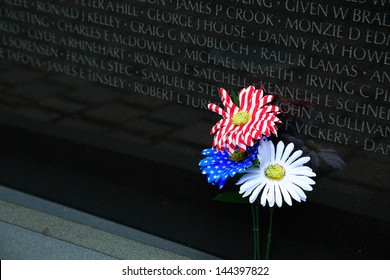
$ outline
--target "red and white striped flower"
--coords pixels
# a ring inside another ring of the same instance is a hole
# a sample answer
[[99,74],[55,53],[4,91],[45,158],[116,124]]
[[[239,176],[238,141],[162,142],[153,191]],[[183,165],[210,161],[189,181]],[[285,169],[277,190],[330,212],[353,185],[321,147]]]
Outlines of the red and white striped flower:
[[238,147],[241,151],[245,151],[247,146],[253,146],[255,140],[261,139],[264,135],[269,137],[272,133],[277,135],[276,123],[281,122],[276,115],[279,113],[279,107],[272,105],[266,105],[273,100],[274,95],[263,95],[263,89],[256,89],[253,85],[242,89],[239,93],[239,97],[240,107],[236,106],[231,99],[226,89],[220,88],[220,93],[221,99],[226,111],[212,103],[208,105],[208,109],[224,117],[215,124],[211,130],[210,135],[215,133],[212,146],[221,151],[227,149],[230,155]]

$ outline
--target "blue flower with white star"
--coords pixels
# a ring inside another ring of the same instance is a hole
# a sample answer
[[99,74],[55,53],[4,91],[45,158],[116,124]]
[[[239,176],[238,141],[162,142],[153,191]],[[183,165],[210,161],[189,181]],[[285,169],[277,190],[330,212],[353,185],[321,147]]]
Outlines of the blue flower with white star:
[[207,175],[208,182],[214,185],[218,184],[220,189],[223,187],[228,178],[233,176],[238,173],[243,173],[245,170],[253,165],[253,161],[257,159],[259,140],[252,147],[248,147],[246,152],[242,153],[238,148],[231,156],[226,150],[222,151],[212,148],[202,150],[203,155],[208,156],[199,162],[202,173]]

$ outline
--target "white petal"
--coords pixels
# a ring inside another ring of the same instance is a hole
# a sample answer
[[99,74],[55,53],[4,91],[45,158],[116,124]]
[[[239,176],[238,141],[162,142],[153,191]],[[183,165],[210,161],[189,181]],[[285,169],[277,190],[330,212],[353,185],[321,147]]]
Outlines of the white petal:
[[244,174],[237,182],[236,185],[239,185],[245,182],[250,181],[259,177],[260,177],[260,175],[258,171],[257,172],[253,172]]
[[247,181],[252,179],[257,176],[259,176],[259,171],[257,167],[256,170],[249,170],[251,169],[246,170],[244,175],[236,182],[236,185],[239,185]]
[[288,177],[292,182],[299,181],[303,181],[308,184],[310,185],[314,185],[316,182],[312,179],[306,176],[292,175],[288,175]]
[[266,162],[267,157],[266,156],[266,149],[265,151],[264,147],[261,147],[259,144],[258,153],[257,157],[261,165],[265,160]]
[[267,158],[269,158],[269,162],[274,163],[275,161],[275,149],[274,145],[272,141],[269,141],[270,144],[269,145],[268,153],[269,157]]
[[267,197],[268,202],[270,207],[273,207],[275,203],[275,184],[273,183],[271,183],[270,186]]
[[286,161],[287,159],[290,155],[294,148],[294,144],[293,143],[289,143],[286,147],[282,157],[281,157],[280,161],[281,163]]
[[306,195],[301,188],[296,185],[292,183],[291,182],[291,186],[299,196],[300,196],[301,200],[305,201],[307,196]]
[[305,182],[301,181],[299,182],[292,182],[300,188],[306,191],[311,191],[313,190],[312,186],[311,186]]
[[258,152],[258,153],[257,157],[259,161],[260,164],[260,166],[263,161],[263,156],[259,153],[259,149]]
[[262,188],[258,187],[253,191],[253,192],[249,199],[249,202],[252,203],[256,200]]
[[285,162],[286,165],[290,165],[291,163],[297,159],[303,154],[302,150],[298,150],[294,152]]
[[[255,188],[260,190],[258,191],[260,192],[262,190],[265,185],[265,183],[262,183]],[[242,197],[246,197],[252,193],[252,190],[247,190],[242,196]]]
[[263,158],[263,162],[268,162],[270,161],[269,157],[269,153],[270,145],[273,143],[270,141],[264,141],[262,153]]
[[257,180],[249,180],[246,182],[242,185],[241,185],[239,193],[241,194],[245,192],[250,189],[252,191],[255,187],[259,185],[260,182]]
[[290,164],[290,166],[291,168],[298,167],[302,166],[309,161],[310,161],[310,157],[303,157],[301,158],[300,158],[294,162]]
[[243,193],[240,192],[240,195],[241,193],[243,198],[244,198],[248,196],[252,193],[253,189],[250,189],[248,190]]
[[278,143],[276,149],[275,162],[280,162],[281,156],[283,155],[283,151],[285,146],[283,142],[282,141],[278,141],[280,142]]
[[282,186],[281,185],[280,189],[283,196],[284,201],[290,206],[292,205],[292,201],[290,195],[286,189]]
[[264,155],[266,150],[267,145],[266,141],[262,140],[261,139],[260,145],[258,147],[258,154],[260,155]]
[[295,189],[291,187],[291,182],[290,184],[287,180],[283,185],[284,187],[288,192],[292,198],[299,202],[301,202],[300,196],[296,193]]
[[283,202],[281,192],[279,185],[275,185],[275,200],[278,207],[281,207]]
[[[252,193],[253,189],[249,189],[247,190],[246,190],[244,194],[242,194],[243,197],[247,197],[248,196]],[[257,188],[261,191],[265,185],[265,182],[262,183],[255,188]]]
[[266,202],[267,194],[268,196],[269,185],[267,184],[264,189],[261,197],[261,205],[265,206]]
[[306,166],[301,166],[303,167],[298,167],[290,169],[291,168],[287,168],[286,171],[286,173],[293,175],[298,175],[311,177],[315,177],[316,175],[312,170],[311,168]]
[[300,179],[303,178],[308,178],[304,176],[297,176],[294,178],[291,177],[293,176],[289,176],[290,181],[294,184],[296,185],[302,189],[306,191],[312,191],[313,189],[307,181],[303,180]]

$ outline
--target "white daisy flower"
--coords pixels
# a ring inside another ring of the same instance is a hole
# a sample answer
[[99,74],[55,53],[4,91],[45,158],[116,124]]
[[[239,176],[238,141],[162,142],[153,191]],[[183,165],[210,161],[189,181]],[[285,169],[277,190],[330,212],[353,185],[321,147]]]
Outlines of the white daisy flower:
[[259,166],[253,167],[247,170],[237,183],[237,185],[241,185],[239,193],[246,197],[250,195],[249,200],[252,204],[261,193],[260,203],[264,206],[268,203],[271,208],[276,204],[280,208],[284,200],[290,207],[292,203],[291,197],[298,202],[306,201],[306,196],[304,191],[311,191],[315,181],[310,178],[317,176],[310,167],[303,165],[310,160],[310,157],[300,157],[303,153],[300,149],[293,153],[294,145],[292,142],[285,147],[282,141],[277,144],[276,149],[272,141],[265,140],[261,140],[258,150],[258,158],[260,162]]

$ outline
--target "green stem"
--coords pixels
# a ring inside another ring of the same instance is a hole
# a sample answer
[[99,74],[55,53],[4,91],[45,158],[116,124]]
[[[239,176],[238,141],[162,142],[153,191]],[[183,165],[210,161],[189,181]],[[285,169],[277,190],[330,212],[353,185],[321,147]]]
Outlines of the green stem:
[[252,212],[253,232],[253,259],[256,260],[260,259],[260,243],[259,224],[259,205],[255,204],[255,206],[251,205]]
[[270,249],[271,243],[272,230],[273,222],[273,217],[274,207],[270,208],[270,216],[269,225],[267,241],[266,256],[266,260],[269,260]]

